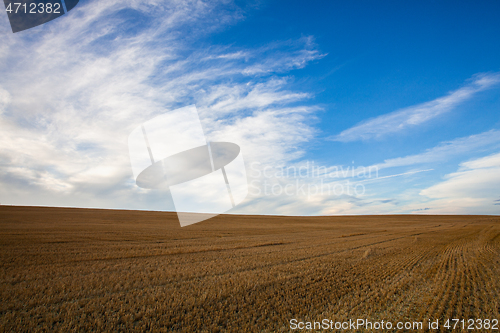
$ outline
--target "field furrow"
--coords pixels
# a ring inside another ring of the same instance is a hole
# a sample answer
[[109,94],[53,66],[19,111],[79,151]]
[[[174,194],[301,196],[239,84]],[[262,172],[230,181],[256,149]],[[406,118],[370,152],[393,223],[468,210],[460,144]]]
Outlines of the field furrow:
[[[13,207],[0,206],[0,331],[39,331],[62,332],[72,331],[245,332],[290,332],[290,321],[353,320],[426,322],[438,319],[498,318],[500,293],[500,218],[488,216],[382,216],[332,217],[220,216],[186,228],[179,228],[175,214],[168,213]],[[348,329],[344,332],[366,331]],[[395,332],[413,331],[391,329]]]

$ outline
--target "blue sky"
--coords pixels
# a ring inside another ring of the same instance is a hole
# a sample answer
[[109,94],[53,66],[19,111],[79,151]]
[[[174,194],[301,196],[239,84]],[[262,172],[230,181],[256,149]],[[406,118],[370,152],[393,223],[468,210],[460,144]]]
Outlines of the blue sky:
[[[143,190],[134,185],[127,153],[127,136],[136,125],[166,111],[195,103],[208,139],[237,142],[242,149],[251,186],[250,196],[233,213],[306,215],[430,213],[441,214],[500,214],[500,45],[497,41],[500,34],[499,1],[465,2],[300,1],[114,1],[104,2],[82,0],[72,12],[44,25],[16,34],[11,33],[6,14],[0,17],[0,203],[5,204],[168,210],[174,209],[168,193]],[[315,176],[309,172],[306,177],[266,177],[261,171],[314,165],[330,171],[377,167],[377,176]],[[344,190],[334,193],[317,189],[337,185]],[[278,191],[289,185],[292,195]],[[277,190],[266,194],[266,186]]]

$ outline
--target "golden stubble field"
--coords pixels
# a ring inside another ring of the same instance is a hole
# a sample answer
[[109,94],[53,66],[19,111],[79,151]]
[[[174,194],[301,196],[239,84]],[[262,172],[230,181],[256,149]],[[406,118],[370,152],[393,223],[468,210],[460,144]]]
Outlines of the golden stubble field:
[[301,321],[329,320],[338,321],[361,318],[372,320],[410,321],[453,318],[500,318],[500,216],[400,216],[311,217],[239,216],[224,215],[181,229],[174,213],[0,206],[0,331],[86,332],[91,331],[263,332],[290,332],[290,319]]

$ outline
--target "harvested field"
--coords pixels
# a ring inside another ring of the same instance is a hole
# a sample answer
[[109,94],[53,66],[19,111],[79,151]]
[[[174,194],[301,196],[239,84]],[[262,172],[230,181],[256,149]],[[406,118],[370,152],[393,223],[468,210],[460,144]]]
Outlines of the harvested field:
[[500,319],[500,216],[376,216],[330,217],[221,216],[181,229],[174,213],[0,206],[0,331],[97,331],[256,332],[289,332],[291,318],[306,322],[326,319],[337,321],[362,318],[371,320],[410,321],[444,320],[448,318],[471,319]]

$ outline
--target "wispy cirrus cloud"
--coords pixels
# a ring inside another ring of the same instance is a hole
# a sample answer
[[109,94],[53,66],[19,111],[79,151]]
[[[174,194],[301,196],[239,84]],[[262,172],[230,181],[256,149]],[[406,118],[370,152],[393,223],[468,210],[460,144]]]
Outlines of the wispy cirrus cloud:
[[443,181],[420,191],[420,195],[432,199],[425,204],[429,208],[427,213],[460,214],[500,214],[500,207],[495,204],[498,197],[498,187],[500,183],[500,152],[483,157],[461,163],[459,168],[456,172],[446,175]]
[[412,165],[446,161],[452,157],[462,155],[476,151],[492,149],[500,146],[500,131],[495,129],[481,133],[448,141],[442,142],[436,146],[418,154],[395,158],[386,160],[382,163],[376,165],[377,169],[382,169],[394,167],[408,166]]
[[423,124],[431,120],[444,113],[448,112],[460,104],[469,99],[479,92],[489,89],[496,85],[500,82],[500,73],[491,73],[487,74],[477,74],[464,86],[450,93],[446,96],[424,103],[399,110],[370,119],[343,131],[339,134],[329,138],[330,140],[342,142],[349,142],[363,140],[378,139],[390,134],[400,132],[408,128]]
[[[312,36],[306,36],[308,37],[303,37],[298,40],[291,40],[280,42],[275,42],[264,47],[260,48],[253,52],[253,57],[263,57],[267,60],[251,65],[244,69],[243,73],[247,75],[264,75],[275,72],[286,72],[295,69],[303,68],[310,62],[324,57],[327,55],[322,53],[317,49]],[[290,50],[287,52],[283,52],[283,46]]]
[[309,62],[323,57],[309,37],[252,49],[227,46],[195,47],[199,37],[224,28],[242,19],[245,11],[228,1],[111,1],[90,1],[80,4],[70,14],[21,34],[12,35],[7,23],[0,26],[0,31],[5,33],[0,48],[0,196],[2,203],[19,204],[116,208],[169,209],[168,198],[164,193],[146,192],[134,185],[128,156],[127,137],[131,130],[144,121],[169,110],[196,103],[208,137],[235,142],[241,146],[246,160],[259,159],[264,163],[285,163],[304,154],[300,147],[315,135],[310,119],[318,107],[297,104],[312,97],[309,93],[286,89],[291,78],[282,75],[290,70],[303,67]]

